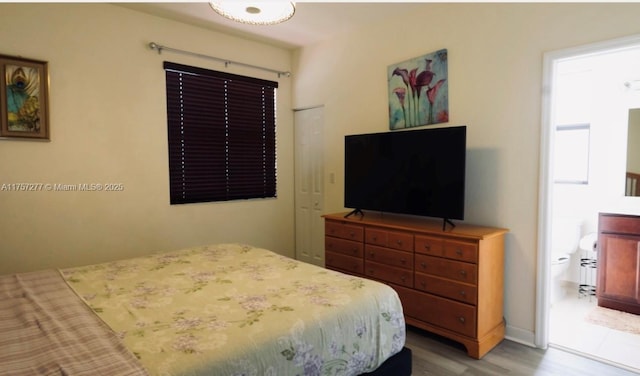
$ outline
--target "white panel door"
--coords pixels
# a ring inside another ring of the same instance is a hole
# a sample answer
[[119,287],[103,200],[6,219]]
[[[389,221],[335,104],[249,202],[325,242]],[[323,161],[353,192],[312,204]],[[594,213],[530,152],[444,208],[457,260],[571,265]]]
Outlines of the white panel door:
[[324,267],[324,223],[322,218],[323,202],[323,178],[324,174],[323,151],[324,137],[323,133],[324,111],[322,107],[296,111],[294,119],[295,125],[295,205],[296,245],[296,259]]

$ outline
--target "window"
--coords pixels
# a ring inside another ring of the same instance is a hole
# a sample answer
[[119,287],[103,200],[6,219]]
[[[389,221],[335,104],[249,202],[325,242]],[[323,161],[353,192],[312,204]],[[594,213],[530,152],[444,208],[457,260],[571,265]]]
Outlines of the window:
[[555,175],[554,179],[555,183],[576,184],[588,184],[590,125],[588,124],[576,124],[574,125],[559,125],[556,127],[555,154]]
[[276,170],[275,107],[277,82],[263,80],[166,62],[165,61],[167,104],[170,186],[170,203],[175,204],[276,197]]

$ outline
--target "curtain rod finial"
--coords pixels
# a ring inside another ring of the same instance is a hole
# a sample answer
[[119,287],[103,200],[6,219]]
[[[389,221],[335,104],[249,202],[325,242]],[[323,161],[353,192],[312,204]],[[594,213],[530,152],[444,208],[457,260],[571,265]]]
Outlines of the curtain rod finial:
[[160,54],[162,50],[162,46],[159,45],[154,42],[151,42],[147,45],[153,50],[157,50],[158,52],[158,54]]

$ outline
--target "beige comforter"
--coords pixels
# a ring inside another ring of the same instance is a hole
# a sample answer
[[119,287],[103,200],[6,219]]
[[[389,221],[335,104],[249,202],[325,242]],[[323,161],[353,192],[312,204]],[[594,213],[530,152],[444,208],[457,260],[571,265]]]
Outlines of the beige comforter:
[[114,330],[150,373],[156,375],[353,375],[372,371],[385,360],[402,349],[405,339],[405,330],[402,308],[395,292],[387,285],[338,273],[290,259],[266,250],[243,245],[228,244],[200,247],[128,260],[63,270],[63,274],[70,285],[104,321]]

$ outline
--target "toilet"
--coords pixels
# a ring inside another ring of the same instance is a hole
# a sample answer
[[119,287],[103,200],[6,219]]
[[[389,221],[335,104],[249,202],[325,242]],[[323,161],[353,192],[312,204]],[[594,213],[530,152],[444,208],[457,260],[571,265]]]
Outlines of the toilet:
[[567,278],[567,272],[571,263],[571,255],[577,251],[580,238],[580,223],[576,220],[572,220],[560,218],[553,221],[552,234],[551,274],[551,305],[564,297],[565,293],[563,286],[564,282]]

